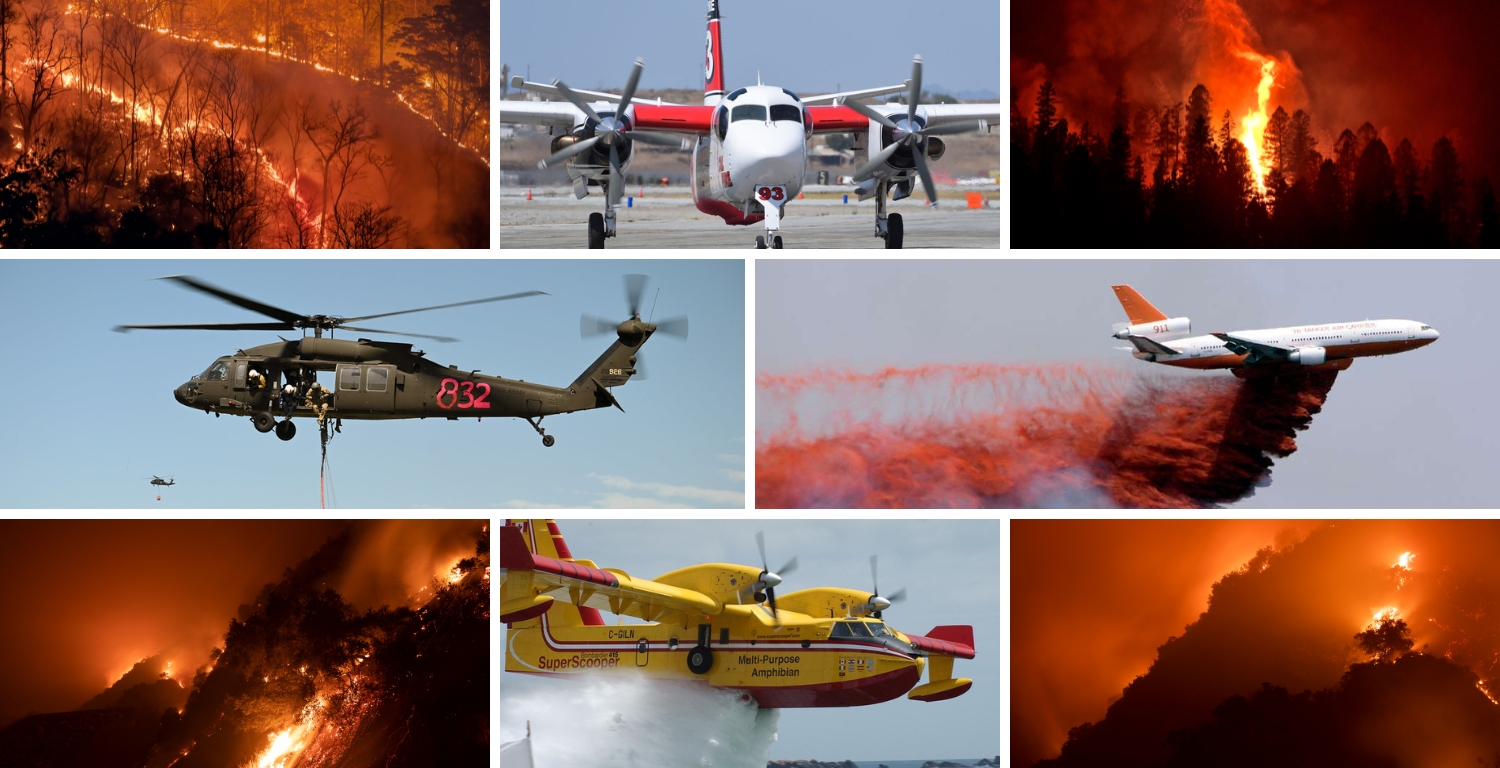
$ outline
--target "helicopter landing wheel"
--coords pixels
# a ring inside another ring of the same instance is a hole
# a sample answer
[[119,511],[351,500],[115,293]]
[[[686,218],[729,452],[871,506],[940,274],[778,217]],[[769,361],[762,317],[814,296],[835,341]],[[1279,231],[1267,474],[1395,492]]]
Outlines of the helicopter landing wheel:
[[756,249],[764,249],[767,247],[766,245],[764,236],[756,236]]
[[296,431],[296,425],[289,419],[276,423],[275,429],[276,436],[283,441],[289,441],[294,438]]
[[554,436],[550,435],[543,435],[542,440],[544,447],[552,447],[555,442]]
[[276,423],[272,414],[266,410],[252,415],[252,423],[257,431],[263,433],[271,432],[276,427]]

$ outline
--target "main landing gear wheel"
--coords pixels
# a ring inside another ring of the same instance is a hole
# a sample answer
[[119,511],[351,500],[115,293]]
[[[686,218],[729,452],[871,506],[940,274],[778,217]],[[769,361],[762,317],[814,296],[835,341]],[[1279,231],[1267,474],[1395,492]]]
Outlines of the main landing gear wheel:
[[276,426],[275,420],[271,413],[262,411],[252,415],[252,423],[257,431],[261,433],[267,433],[272,431]]
[[555,437],[551,435],[543,435],[542,440],[544,447],[552,447],[555,442]]
[[756,249],[766,249],[765,237],[763,236],[756,236]]
[[536,417],[533,421],[533,417],[525,417],[528,422],[538,434],[542,436],[542,442],[545,447],[551,447],[555,442],[555,438],[545,432],[540,423],[543,417]]
[[887,223],[887,235],[885,245],[886,249],[899,249],[903,248],[903,222],[901,214],[893,213],[888,216]]
[[713,656],[710,649],[700,645],[691,649],[687,658],[687,663],[689,670],[695,674],[700,675],[708,673],[712,667],[713,663]]
[[294,438],[296,431],[296,426],[290,419],[279,422],[275,426],[275,432],[277,437],[283,441],[289,441]]
[[588,222],[589,244],[589,249],[603,249],[605,237],[604,226],[604,218],[602,213],[595,212],[590,214]]
[[783,241],[781,236],[778,235],[774,237],[772,248],[775,249],[783,249]]

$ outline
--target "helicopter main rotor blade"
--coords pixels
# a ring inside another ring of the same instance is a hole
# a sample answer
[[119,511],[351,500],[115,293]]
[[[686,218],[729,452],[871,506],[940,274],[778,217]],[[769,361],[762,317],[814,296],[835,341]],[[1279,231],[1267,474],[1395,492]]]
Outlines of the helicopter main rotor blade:
[[[340,322],[355,322],[404,314],[492,302],[515,299],[539,295],[551,295],[541,291],[532,290],[500,296],[406,310],[340,319]],[[387,331],[379,331],[383,333],[392,333]]]
[[171,275],[158,279],[171,280],[190,288],[206,293],[241,307],[288,323],[295,324],[305,320],[307,316],[301,315],[247,298],[189,276],[179,275]]
[[642,296],[649,278],[648,276],[639,274],[626,274],[624,278],[627,303],[631,317],[638,315]]
[[343,325],[339,327],[343,330],[348,330],[391,335],[424,338],[446,343],[459,341],[458,339],[451,337],[440,336],[375,329]]
[[124,333],[134,329],[177,330],[245,330],[268,331],[285,331],[296,330],[296,326],[289,323],[204,323],[202,324],[161,324],[139,325],[118,325],[113,328],[114,331]]

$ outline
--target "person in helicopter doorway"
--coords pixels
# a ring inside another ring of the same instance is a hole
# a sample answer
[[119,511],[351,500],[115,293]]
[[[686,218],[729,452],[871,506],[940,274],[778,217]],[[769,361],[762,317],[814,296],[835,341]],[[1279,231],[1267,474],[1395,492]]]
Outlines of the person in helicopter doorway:
[[297,389],[296,385],[291,381],[289,375],[287,383],[284,386],[281,393],[281,406],[284,412],[285,418],[291,418],[295,409],[298,404]]
[[315,380],[307,389],[307,394],[305,406],[313,410],[317,418],[320,427],[324,424],[327,415],[330,392]]
[[252,368],[249,372],[249,388],[256,390],[263,390],[266,386],[266,377],[257,370]]

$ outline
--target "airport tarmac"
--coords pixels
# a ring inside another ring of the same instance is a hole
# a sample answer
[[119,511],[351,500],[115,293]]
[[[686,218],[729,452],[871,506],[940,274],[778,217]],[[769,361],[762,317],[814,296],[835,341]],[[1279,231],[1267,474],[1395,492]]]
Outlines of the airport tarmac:
[[[634,198],[628,208],[623,200],[617,211],[617,236],[606,241],[606,248],[754,248],[755,236],[764,234],[764,225],[727,226],[721,218],[698,211],[684,190],[646,188],[644,198]],[[598,191],[579,201],[567,190],[532,190],[532,200],[526,200],[526,192],[502,187],[500,203],[500,248],[586,248],[588,214],[603,211],[603,200]],[[966,209],[963,198],[942,199],[939,209],[931,209],[920,195],[888,204],[888,212],[903,214],[905,248],[1000,248],[1000,209],[993,207]],[[786,249],[813,248],[884,248],[884,240],[874,236],[875,201],[858,202],[852,193],[846,205],[841,198],[795,200],[787,206],[780,233]]]

